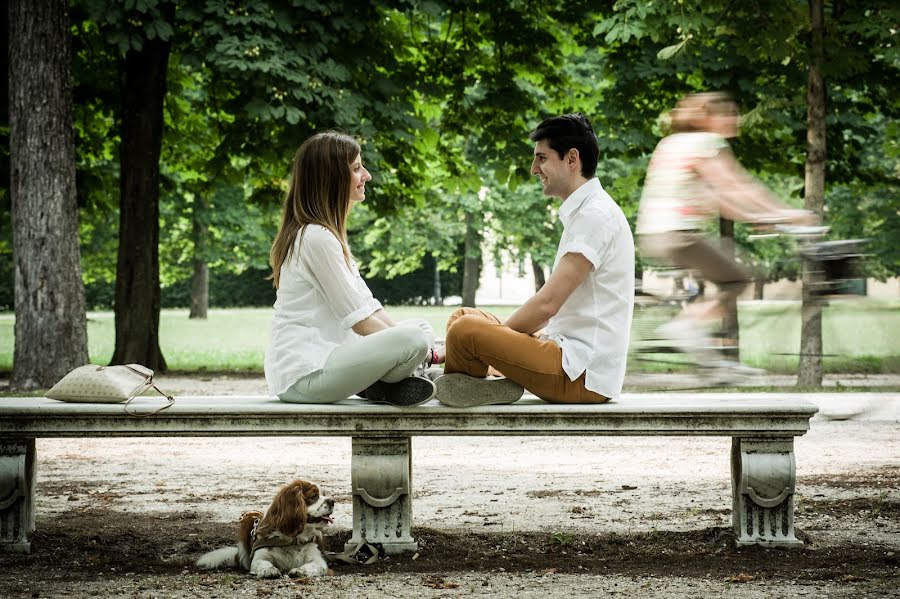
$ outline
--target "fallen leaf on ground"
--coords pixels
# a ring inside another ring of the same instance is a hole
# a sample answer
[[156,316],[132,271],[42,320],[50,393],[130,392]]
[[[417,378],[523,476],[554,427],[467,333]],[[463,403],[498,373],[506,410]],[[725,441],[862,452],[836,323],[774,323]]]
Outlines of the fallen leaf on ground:
[[459,585],[455,583],[445,581],[444,577],[436,576],[425,576],[422,580],[423,585],[434,589],[453,589],[458,588]]
[[753,580],[754,577],[745,573],[739,573],[737,575],[725,578],[724,581],[730,583],[745,583]]

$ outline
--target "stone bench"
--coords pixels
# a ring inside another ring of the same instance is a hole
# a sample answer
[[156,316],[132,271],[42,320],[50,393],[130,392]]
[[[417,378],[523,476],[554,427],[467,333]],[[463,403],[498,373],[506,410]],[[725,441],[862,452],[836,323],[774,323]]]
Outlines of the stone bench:
[[[554,405],[529,396],[511,405],[456,409],[432,401],[420,407],[404,409],[352,400],[326,405],[287,404],[270,397],[178,397],[173,407],[149,418],[136,418],[124,414],[122,404],[87,404],[65,403],[43,398],[0,398],[0,551],[30,551],[30,536],[35,528],[35,439],[49,437],[352,436],[351,480],[353,504],[353,536],[347,546],[355,546],[361,538],[383,544],[389,554],[418,549],[412,534],[412,467],[410,438],[414,436],[594,436],[599,435],[732,436],[731,463],[734,532],[738,545],[798,546],[793,524],[795,475],[793,438],[805,434],[817,407],[806,401],[764,394],[633,395],[603,405]],[[150,411],[157,403],[139,398],[131,406]]]

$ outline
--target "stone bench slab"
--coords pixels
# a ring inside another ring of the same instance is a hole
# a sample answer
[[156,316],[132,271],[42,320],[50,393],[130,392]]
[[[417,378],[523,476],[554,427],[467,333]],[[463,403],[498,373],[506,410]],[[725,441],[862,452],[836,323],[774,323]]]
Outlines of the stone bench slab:
[[[349,399],[331,405],[288,404],[271,397],[177,397],[172,408],[148,418],[137,418],[125,415],[121,404],[66,403],[42,398],[0,398],[0,434],[5,438],[84,436],[196,436],[219,435],[355,436],[520,435],[576,435],[763,436],[782,437],[804,435],[818,407],[807,401],[776,394],[732,395],[728,394],[626,396],[616,402],[594,405],[570,405],[550,404],[528,395],[514,404],[463,409],[447,407],[434,400],[420,407],[402,408]],[[135,411],[151,411],[158,405],[151,397],[137,399],[131,406]]]
[[[352,436],[351,480],[354,526],[349,546],[355,546],[363,539],[383,545],[388,554],[416,550],[418,546],[412,535],[412,472],[411,437],[445,435],[556,435],[560,436],[605,435],[732,436],[731,462],[733,526],[737,543],[788,546],[800,544],[793,529],[795,470],[793,438],[805,434],[818,407],[805,400],[788,394],[701,394],[626,395],[618,401],[597,405],[552,405],[529,395],[514,404],[463,409],[447,407],[435,401],[411,409],[375,404],[355,399],[324,405],[286,404],[273,397],[177,397],[173,407],[144,419],[125,414],[122,404],[65,403],[38,397],[0,398],[0,551],[30,551],[30,537],[35,525],[36,437],[212,436]],[[130,406],[133,410],[152,412],[160,404],[151,397],[141,397]]]

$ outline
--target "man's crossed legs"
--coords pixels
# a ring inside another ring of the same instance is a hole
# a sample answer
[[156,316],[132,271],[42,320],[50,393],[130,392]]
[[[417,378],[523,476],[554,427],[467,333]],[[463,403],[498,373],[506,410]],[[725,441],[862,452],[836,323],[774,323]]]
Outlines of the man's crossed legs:
[[[556,343],[512,330],[504,325],[492,314],[473,308],[461,308],[452,314],[447,323],[445,374],[435,381],[437,398],[443,403],[457,407],[470,407],[480,405],[511,403],[521,398],[523,387],[545,401],[556,403],[605,403],[608,399],[585,388],[585,374],[572,382],[562,368],[562,350]],[[503,377],[490,376],[499,374]]]

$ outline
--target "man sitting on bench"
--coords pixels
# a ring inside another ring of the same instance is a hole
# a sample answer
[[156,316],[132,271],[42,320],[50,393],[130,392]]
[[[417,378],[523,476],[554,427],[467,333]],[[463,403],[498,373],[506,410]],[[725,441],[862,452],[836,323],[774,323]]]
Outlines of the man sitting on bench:
[[525,388],[545,401],[561,403],[603,403],[620,395],[625,373],[634,291],[634,246],[630,227],[623,213],[595,177],[600,148],[588,119],[582,114],[569,114],[545,119],[529,137],[535,142],[531,173],[540,177],[545,195],[563,200],[558,213],[564,229],[551,275],[541,289],[503,323],[494,315],[470,307],[455,311],[448,321],[445,348],[438,353],[437,362],[445,362],[444,375],[437,378],[435,396],[443,403],[455,407],[513,403],[521,397]]

